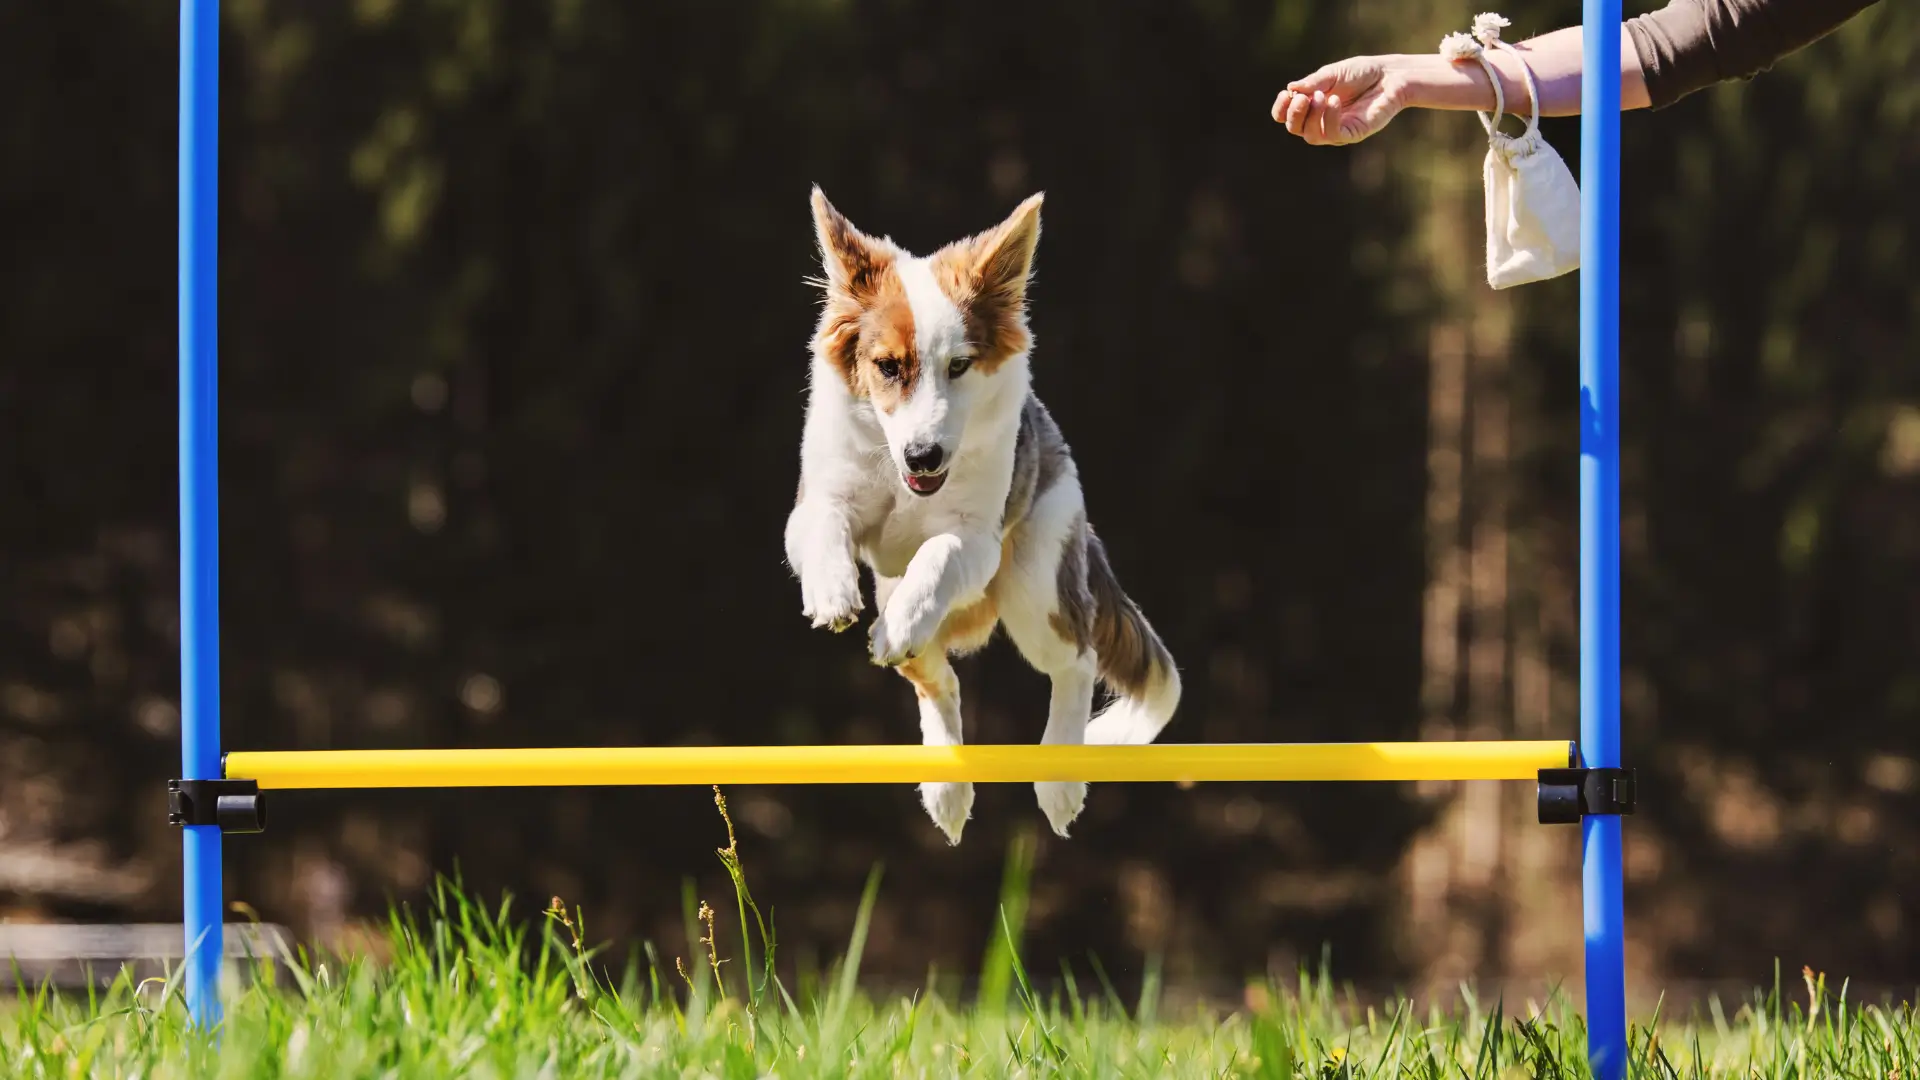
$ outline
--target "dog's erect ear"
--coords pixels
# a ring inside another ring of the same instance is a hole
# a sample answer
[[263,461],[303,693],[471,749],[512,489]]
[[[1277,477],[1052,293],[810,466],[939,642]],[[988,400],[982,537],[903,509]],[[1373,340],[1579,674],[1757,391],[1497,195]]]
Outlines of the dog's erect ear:
[[989,374],[1005,361],[1030,349],[1032,340],[1026,321],[1026,294],[1040,232],[1040,210],[1044,195],[1036,193],[1021,203],[1007,219],[992,228],[942,249],[931,258],[937,282],[965,316],[970,343],[975,347],[974,367]]
[[1043,193],[1036,193],[1023,201],[1004,222],[972,239],[973,272],[979,297],[1019,306],[1023,305],[1040,234]]
[[892,260],[891,245],[864,235],[829,202],[823,191],[816,184],[811,193],[812,212],[828,289],[844,293],[862,302],[874,293],[879,272]]

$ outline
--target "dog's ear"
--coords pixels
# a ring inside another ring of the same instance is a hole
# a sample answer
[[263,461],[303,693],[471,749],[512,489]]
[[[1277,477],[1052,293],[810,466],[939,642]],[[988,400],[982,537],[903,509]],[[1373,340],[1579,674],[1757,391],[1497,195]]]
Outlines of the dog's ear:
[[825,284],[829,290],[843,293],[858,301],[864,301],[873,295],[880,272],[891,262],[892,245],[863,234],[829,202],[821,188],[816,185],[812,188],[811,201],[816,235],[826,276]]
[[1041,208],[1045,193],[1036,193],[1022,202],[1005,221],[972,240],[975,282],[980,298],[1014,306],[1023,306],[1041,228]]
[[933,268],[942,288],[965,315],[969,338],[975,349],[974,367],[989,373],[1006,360],[1030,349],[1032,341],[1026,318],[1027,289],[1040,232],[1040,212],[1044,194],[1036,193],[1023,201],[1005,221],[975,236],[950,244],[932,257]]

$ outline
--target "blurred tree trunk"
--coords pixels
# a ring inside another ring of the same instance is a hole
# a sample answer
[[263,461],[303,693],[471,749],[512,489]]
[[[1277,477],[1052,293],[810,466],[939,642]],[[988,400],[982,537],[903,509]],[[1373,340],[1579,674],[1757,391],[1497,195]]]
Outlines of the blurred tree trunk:
[[[1415,113],[1400,120],[1388,134],[1353,149],[1356,177],[1381,176],[1402,198],[1408,217],[1391,290],[1421,307],[1398,351],[1425,364],[1428,383],[1427,491],[1424,530],[1428,569],[1423,602],[1421,738],[1429,740],[1541,738],[1571,733],[1571,710],[1553,713],[1545,612],[1570,611],[1574,598],[1553,572],[1545,525],[1558,506],[1537,513],[1522,489],[1523,470],[1541,420],[1539,402],[1516,372],[1513,344],[1518,294],[1491,290],[1484,274],[1483,130],[1470,116]],[[1577,840],[1570,831],[1542,831],[1535,823],[1531,787],[1495,782],[1433,782],[1419,788],[1433,816],[1405,853],[1400,955],[1418,977],[1434,985],[1509,972],[1577,969]],[[1461,26],[1387,0],[1357,8],[1357,50],[1411,52]],[[1573,297],[1573,278],[1528,288]]]

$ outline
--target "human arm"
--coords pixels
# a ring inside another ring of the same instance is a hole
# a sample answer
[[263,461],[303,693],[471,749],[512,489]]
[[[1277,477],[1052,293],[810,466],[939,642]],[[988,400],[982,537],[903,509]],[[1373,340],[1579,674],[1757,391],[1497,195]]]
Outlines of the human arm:
[[1641,62],[1652,106],[1660,109],[1704,87],[1726,81],[1750,79],[1788,55],[1827,35],[1878,0],[1672,0],[1664,9],[1630,20],[1624,25],[1623,44],[1630,36]]
[[[1355,57],[1334,63],[1288,85],[1275,100],[1272,118],[1313,145],[1344,145],[1369,137],[1407,108],[1494,111],[1496,98],[1486,69],[1478,63],[1455,63],[1436,53]],[[1524,54],[1540,90],[1540,114],[1546,117],[1579,113],[1583,31],[1577,26],[1536,37],[1513,47]],[[1517,108],[1530,97],[1519,59],[1506,49],[1489,49],[1482,54],[1501,78],[1503,98]],[[1621,69],[1623,108],[1645,108],[1649,103],[1641,65],[1629,38],[1622,34]]]
[[[1620,58],[1623,109],[1660,108],[1715,82],[1751,77],[1780,58],[1825,35],[1877,0],[1672,0],[1662,9],[1624,22]],[[1493,111],[1495,97],[1485,69],[1478,63],[1453,63],[1436,54],[1359,57],[1337,62],[1287,86],[1273,103],[1273,118],[1313,145],[1342,145],[1371,136],[1405,108]],[[1513,48],[1523,53],[1540,87],[1542,116],[1578,114],[1584,36],[1577,26],[1529,39]],[[1528,101],[1520,59],[1506,49],[1489,49],[1483,54],[1499,75],[1507,103]]]

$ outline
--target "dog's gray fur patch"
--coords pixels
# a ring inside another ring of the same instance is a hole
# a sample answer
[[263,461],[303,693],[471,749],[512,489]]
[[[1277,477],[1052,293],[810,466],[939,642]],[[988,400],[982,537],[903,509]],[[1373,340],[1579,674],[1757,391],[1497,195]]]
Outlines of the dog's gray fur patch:
[[1092,645],[1097,611],[1095,600],[1089,589],[1088,570],[1088,541],[1090,532],[1084,512],[1076,516],[1065,539],[1056,576],[1056,610],[1050,617],[1050,624],[1056,634],[1083,652]]
[[[1082,512],[1065,536],[1056,578],[1056,610],[1049,619],[1053,630],[1064,640],[1084,651],[1090,648],[1097,654],[1102,679],[1119,691],[1133,695],[1143,694],[1158,668],[1171,668],[1172,656],[1117,581],[1103,546]],[[1035,503],[1072,468],[1070,450],[1051,415],[1037,398],[1030,395],[1023,409],[1015,446],[1015,463],[1003,521],[1007,533],[1026,519]]]
[[1056,484],[1071,466],[1070,451],[1057,425],[1037,397],[1029,395],[1023,407],[1015,443],[1015,456],[1012,479],[1003,514],[1003,536],[1024,521],[1039,498]]

